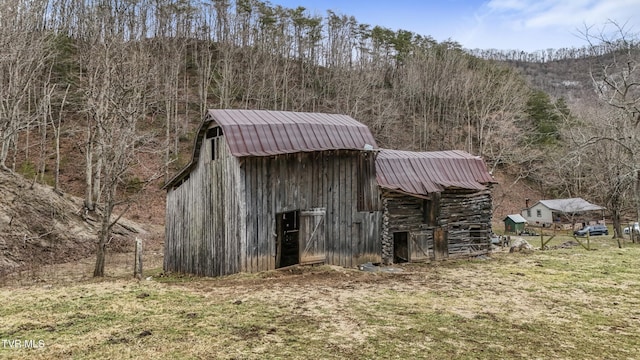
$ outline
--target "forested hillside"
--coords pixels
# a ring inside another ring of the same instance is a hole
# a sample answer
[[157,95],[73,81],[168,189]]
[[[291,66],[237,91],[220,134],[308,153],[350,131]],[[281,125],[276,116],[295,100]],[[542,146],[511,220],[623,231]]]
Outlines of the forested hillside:
[[[552,61],[544,61],[497,59],[494,52],[467,51],[454,42],[437,42],[428,36],[361,23],[353,17],[328,11],[324,16],[312,15],[303,8],[290,9],[255,0],[216,0],[209,2],[154,0],[19,0],[0,3],[2,53],[0,67],[0,169],[21,173],[60,190],[83,196],[86,210],[104,209],[99,250],[107,244],[110,228],[109,216],[131,207],[136,216],[148,216],[145,221],[162,222],[162,216],[148,209],[161,207],[164,199],[159,187],[164,179],[184,164],[193,132],[206,108],[242,108],[345,113],[369,126],[381,147],[417,150],[461,149],[484,157],[492,170],[507,173],[512,179],[525,179],[548,195],[581,195],[625,212],[639,162],[633,111],[637,110],[637,88],[630,81],[626,92],[616,92],[621,78],[636,79],[635,66],[622,70],[616,65],[637,64],[637,44],[599,38],[598,45],[582,56],[564,60],[554,53]],[[545,74],[539,64],[556,64],[561,75]],[[594,93],[594,79],[603,102],[594,97],[584,106],[585,93]],[[553,91],[554,87],[572,87],[579,80],[580,92]],[[590,75],[596,61],[604,59],[611,64]],[[613,130],[630,138],[602,139]],[[611,171],[617,176],[617,184],[606,180]],[[600,167],[615,164],[619,167],[602,171]],[[601,56],[618,52],[626,61],[616,56]]]

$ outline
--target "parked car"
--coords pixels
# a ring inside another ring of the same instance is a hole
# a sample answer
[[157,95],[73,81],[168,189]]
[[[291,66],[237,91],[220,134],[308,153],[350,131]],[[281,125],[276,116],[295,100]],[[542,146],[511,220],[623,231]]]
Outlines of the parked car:
[[624,234],[630,234],[630,229],[633,228],[634,233],[636,234],[640,234],[640,224],[637,222],[635,222],[632,227],[626,227],[623,230]]
[[604,225],[603,225],[597,224],[599,225],[594,225],[586,226],[583,228],[579,230],[574,231],[574,235],[577,236],[586,236],[587,232],[590,236],[599,235],[608,235],[608,228]]

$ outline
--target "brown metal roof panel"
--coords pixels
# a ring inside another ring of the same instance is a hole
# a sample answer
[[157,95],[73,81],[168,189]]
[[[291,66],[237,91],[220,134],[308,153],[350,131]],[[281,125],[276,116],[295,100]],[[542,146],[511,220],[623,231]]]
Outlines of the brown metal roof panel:
[[389,187],[394,189],[399,188],[401,181],[398,176],[400,172],[398,172],[392,167],[392,163],[388,161],[380,160],[382,161],[376,161],[376,177],[379,184],[384,187]]
[[[249,110],[210,110],[207,116],[222,126],[228,139],[230,148],[235,156],[257,155],[257,156],[290,152],[341,149],[362,149],[366,142],[376,148],[375,140],[367,127],[346,115],[313,113]],[[234,134],[235,130],[242,133]]]
[[471,177],[469,173],[464,171],[459,167],[459,163],[458,159],[442,158],[437,160],[442,168],[446,175],[445,179],[454,181],[457,180],[463,180]]
[[458,188],[462,189],[481,190],[485,189],[486,187],[478,183],[465,181],[448,181],[443,183],[439,185],[441,185],[445,188]]
[[248,154],[244,145],[245,141],[241,132],[236,129],[237,126],[230,125],[226,124],[220,124],[223,130],[224,135],[227,140],[226,142],[232,154],[236,156],[240,156]]
[[448,179],[455,181],[463,181],[471,179],[474,181],[473,175],[466,163],[468,161],[465,159],[455,159],[443,159],[441,160],[444,167],[449,170],[449,174]]
[[291,144],[291,148],[287,151],[302,151],[303,147],[299,140],[301,136],[294,122],[290,124],[285,124],[283,128],[288,138],[289,143]]
[[442,191],[442,187],[433,179],[438,179],[440,175],[438,168],[430,161],[424,161],[418,158],[412,158],[415,170],[419,175],[423,189],[423,194],[426,193],[437,192]]
[[356,144],[360,145],[360,149],[364,148],[365,143],[366,144],[373,146],[371,147],[377,148],[377,145],[374,138],[366,135],[370,133],[368,129],[369,128],[364,129],[360,127],[358,127],[354,131],[350,132],[350,134],[354,140]]
[[479,158],[461,151],[415,152],[388,150],[381,150],[376,160],[379,182],[382,187],[393,188],[412,193],[425,195],[432,192],[438,192],[446,188],[483,189],[486,187],[481,183],[495,182],[487,171],[483,161]]
[[313,144],[312,136],[313,136],[310,132],[311,130],[309,124],[303,124],[297,123],[292,125],[297,133],[297,138],[300,145],[298,149],[301,151],[310,151],[317,148]]
[[338,149],[342,147],[342,142],[339,137],[339,131],[336,126],[337,125],[331,124],[326,124],[319,130],[320,134],[319,135],[325,138],[327,143],[331,145],[329,146],[334,149]]
[[283,124],[274,124],[270,128],[272,132],[273,136],[274,147],[280,152],[287,152],[294,148],[286,131],[286,126]]
[[495,183],[496,181],[488,170],[486,165],[482,159],[478,158],[475,162],[476,168],[476,179],[478,182],[485,183]]
[[[334,125],[336,128],[338,134],[337,138],[343,146],[348,144],[350,148],[362,149],[364,144],[361,144],[362,140],[357,136],[351,136],[357,134],[357,127],[347,127],[338,125]],[[352,134],[351,130],[355,130]]]
[[391,162],[391,166],[397,178],[399,179],[398,184],[401,188],[409,192],[414,193],[419,193],[422,187],[421,180],[417,175],[410,161],[399,161],[395,162]]
[[375,140],[371,135],[370,130],[366,127],[359,127],[358,126],[357,131],[352,132],[352,134],[357,134],[358,136],[358,140],[362,145],[363,148],[365,144],[370,144],[373,148],[377,148],[377,144]]
[[285,124],[286,124],[284,128],[289,137],[289,141],[292,145],[291,151],[309,151],[314,149],[308,145],[306,138],[308,136],[306,127],[309,125],[305,123],[305,116],[301,113],[280,112],[277,120],[281,120]]
[[302,137],[301,140],[303,141],[306,151],[310,151],[320,149],[327,149],[322,146],[318,140],[318,136],[317,129],[312,126],[315,124],[297,124]]
[[257,131],[259,127],[254,124],[243,124],[238,126],[239,131],[243,134],[244,142],[243,146],[245,151],[250,154],[260,155],[264,154]]
[[432,192],[438,190],[437,186],[424,182],[416,172],[411,162],[406,159],[380,159],[380,161],[376,161],[377,175],[377,180],[381,187],[400,190],[405,192],[424,195],[425,191]]
[[271,140],[272,144],[269,148],[270,155],[274,155],[281,152],[281,146],[282,138],[276,123],[272,126],[268,126],[264,127],[265,138],[264,140],[265,142]]
[[327,149],[332,149],[333,147],[329,136],[326,135],[325,129],[325,125],[315,124],[310,124],[309,127],[315,139],[315,143],[317,144],[318,148]]
[[256,150],[260,149],[265,155],[272,155],[277,153],[278,151],[277,143],[274,141],[273,134],[271,130],[271,126],[259,125],[253,125],[258,141],[255,145],[256,145]]

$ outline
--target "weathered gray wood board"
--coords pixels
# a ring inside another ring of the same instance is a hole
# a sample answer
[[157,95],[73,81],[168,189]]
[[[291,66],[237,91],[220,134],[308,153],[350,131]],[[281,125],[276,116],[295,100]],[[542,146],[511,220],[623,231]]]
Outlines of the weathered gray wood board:
[[[323,236],[323,242],[302,243],[301,262],[319,262],[350,267],[369,261],[381,262],[381,212],[376,209],[381,205],[375,181],[374,153],[352,150],[318,151],[259,157],[235,157],[230,154],[223,135],[203,142],[197,164],[185,180],[168,190],[165,249],[165,270],[211,276],[225,275],[243,271],[254,272],[275,269],[277,262],[277,215],[285,212],[300,211],[303,226],[310,227],[318,225],[314,236]],[[319,217],[305,216],[324,208],[321,225]]]

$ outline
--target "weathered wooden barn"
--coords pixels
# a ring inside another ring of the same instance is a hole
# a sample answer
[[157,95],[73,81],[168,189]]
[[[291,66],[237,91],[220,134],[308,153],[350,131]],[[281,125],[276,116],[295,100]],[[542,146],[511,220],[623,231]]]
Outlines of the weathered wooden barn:
[[379,194],[375,178],[375,140],[366,126],[345,115],[245,110],[210,110],[197,133],[191,162],[165,185],[167,192],[164,270],[214,276],[243,272],[256,272],[297,264],[320,262],[349,267],[368,261],[381,262],[381,218]]
[[482,159],[462,151],[415,152],[391,150],[379,150],[376,161],[376,171],[377,181],[382,192],[383,212],[382,237],[382,256],[385,263],[413,261],[436,260],[452,257],[469,256],[489,253],[490,249],[490,241],[489,234],[491,225],[492,207],[490,184],[495,182]]

